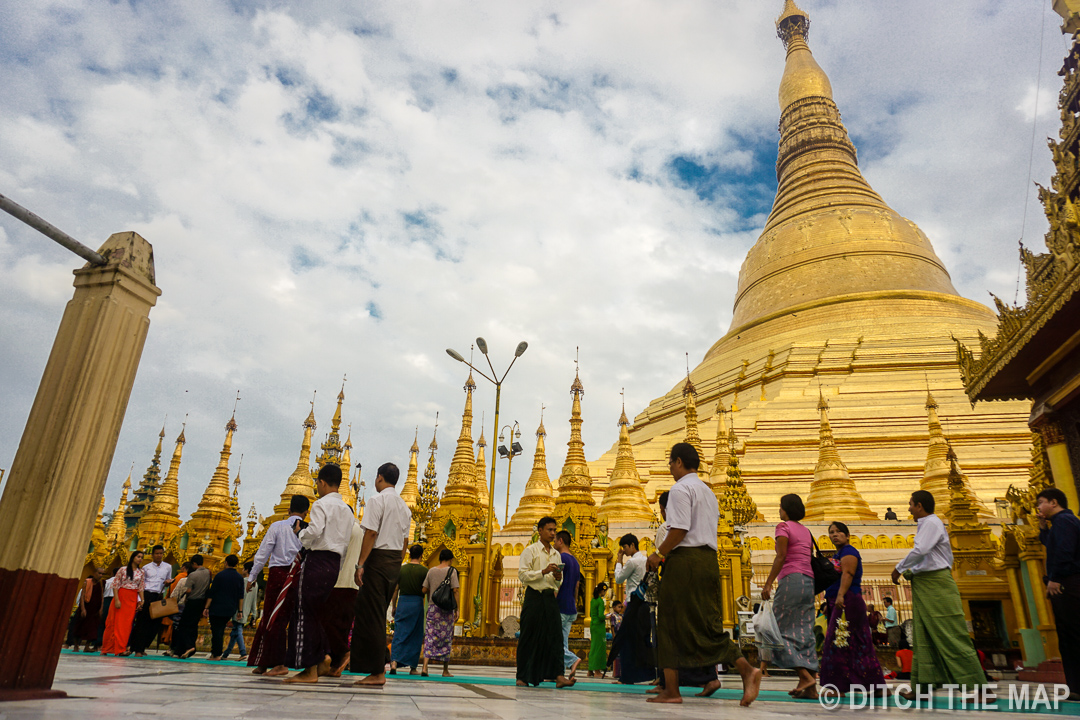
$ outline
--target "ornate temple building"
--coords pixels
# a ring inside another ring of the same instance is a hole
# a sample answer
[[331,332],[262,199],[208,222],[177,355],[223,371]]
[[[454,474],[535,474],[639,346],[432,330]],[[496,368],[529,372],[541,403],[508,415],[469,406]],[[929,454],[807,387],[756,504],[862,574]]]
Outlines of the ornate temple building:
[[160,465],[163,441],[165,436],[165,430],[164,425],[159,435],[158,443],[151,462],[144,475],[139,487],[125,509],[125,523],[128,530],[133,530],[151,505],[160,485]]
[[[717,413],[699,418],[698,408],[715,407],[720,400],[731,409],[730,426],[741,438],[741,479],[765,520],[777,522],[779,497],[793,491],[821,506],[817,498],[844,497],[848,517],[882,517],[887,506],[904,512],[909,494],[923,481],[928,440],[925,400],[929,385],[952,442],[967,459],[966,471],[976,498],[988,507],[1027,472],[1031,462],[1026,402],[1007,402],[971,407],[961,382],[953,337],[969,342],[994,329],[994,314],[982,304],[960,297],[925,233],[887,205],[860,174],[856,151],[840,118],[828,76],[815,61],[808,44],[810,17],[788,0],[776,26],[788,53],[779,91],[780,139],[777,166],[778,191],[764,230],[741,267],[730,331],[711,347],[689,377],[636,415],[628,435],[649,502],[671,484],[665,457],[672,443],[685,439],[700,446],[704,459],[716,455]],[[618,443],[590,465],[595,497],[602,500],[621,452]],[[822,437],[820,399],[826,400],[831,445]]]

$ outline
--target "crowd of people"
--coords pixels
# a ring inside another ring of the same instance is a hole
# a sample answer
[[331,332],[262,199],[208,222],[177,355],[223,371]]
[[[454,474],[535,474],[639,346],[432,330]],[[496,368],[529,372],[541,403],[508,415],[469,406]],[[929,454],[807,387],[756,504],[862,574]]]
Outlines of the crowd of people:
[[[427,677],[430,663],[440,664],[447,678],[462,590],[451,550],[442,550],[434,567],[422,565],[423,546],[407,546],[411,512],[397,494],[398,468],[389,462],[378,469],[375,494],[359,523],[340,495],[341,469],[329,464],[319,471],[315,504],[303,496],[293,496],[288,517],[272,524],[242,576],[234,554],[213,578],[197,554],[173,577],[161,546],[152,547],[150,564],[139,550],[106,582],[97,568],[83,585],[69,629],[69,644],[106,654],[141,656],[157,636],[177,658],[193,656],[201,618],[210,620],[212,659],[224,659],[236,644],[256,675],[285,676],[285,682],[314,683],[322,676],[339,677],[345,668],[364,676],[353,685],[378,688],[401,669]],[[989,680],[967,629],[960,594],[952,574],[953,558],[947,527],[935,513],[934,495],[921,489],[911,494],[908,511],[918,521],[913,548],[892,570],[894,584],[907,577],[912,591],[912,641],[903,635],[891,597],[881,613],[863,600],[863,561],[845,522],[833,521],[827,530],[835,551],[827,559],[802,521],[806,510],[798,494],[781,497],[773,562],[761,592],[778,628],[779,641],[760,649],[770,665],[797,673],[793,698],[816,699],[820,682],[846,693],[854,687],[882,687],[886,681],[874,643],[896,646],[899,675],[917,689],[952,683],[973,688]],[[704,697],[720,688],[718,666],[740,674],[743,707],[757,699],[765,663],[752,665],[722,623],[716,529],[720,513],[715,493],[696,475],[701,460],[693,446],[680,442],[671,448],[669,465],[675,484],[659,498],[663,522],[657,530],[654,553],[645,555],[635,534],[621,536],[614,577],[627,599],[605,614],[609,587],[602,581],[592,588],[587,611],[591,639],[587,666],[590,677],[605,677],[610,669],[621,683],[652,683],[650,702],[681,703],[680,686],[699,686]],[[569,649],[570,628],[576,620],[583,573],[571,550],[573,539],[551,516],[537,522],[536,539],[520,555],[518,573],[523,589],[515,675],[519,686],[573,686],[582,658]],[[1050,487],[1037,495],[1041,539],[1047,549],[1047,593],[1054,608],[1070,697],[1077,700],[1080,621],[1068,612],[1080,598],[1080,524],[1060,490]],[[241,630],[256,618],[257,578],[266,570],[263,610],[249,655]],[[393,643],[387,646],[387,614],[392,606]],[[225,628],[232,624],[230,643],[223,648]]]

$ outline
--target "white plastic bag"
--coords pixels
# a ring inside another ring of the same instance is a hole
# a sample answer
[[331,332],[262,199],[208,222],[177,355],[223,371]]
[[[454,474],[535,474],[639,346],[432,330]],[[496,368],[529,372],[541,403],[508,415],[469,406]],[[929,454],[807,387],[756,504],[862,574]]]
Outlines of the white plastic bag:
[[772,650],[783,648],[783,639],[772,609],[772,600],[762,602],[758,612],[753,618],[755,643],[762,661],[770,661]]

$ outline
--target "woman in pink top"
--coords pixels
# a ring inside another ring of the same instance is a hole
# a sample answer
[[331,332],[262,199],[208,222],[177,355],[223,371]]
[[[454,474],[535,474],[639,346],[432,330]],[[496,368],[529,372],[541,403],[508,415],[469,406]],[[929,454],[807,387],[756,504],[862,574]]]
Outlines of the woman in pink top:
[[790,694],[798,698],[817,699],[816,676],[818,664],[813,626],[815,613],[813,572],[811,562],[813,541],[810,531],[798,522],[805,516],[805,507],[800,497],[794,493],[781,497],[779,513],[782,521],[776,528],[776,555],[768,578],[762,589],[762,600],[769,600],[773,595],[773,582],[777,582],[773,610],[783,641],[783,646],[772,651],[770,662],[776,667],[797,669],[799,681]]

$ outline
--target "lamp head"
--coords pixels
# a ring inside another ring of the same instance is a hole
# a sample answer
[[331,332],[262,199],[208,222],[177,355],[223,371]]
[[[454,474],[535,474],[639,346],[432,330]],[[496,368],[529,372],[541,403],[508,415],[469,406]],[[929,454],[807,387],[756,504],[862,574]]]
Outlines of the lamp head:
[[511,448],[515,455],[521,454],[523,450],[521,444],[517,442],[512,442]]
[[524,354],[528,346],[528,342],[522,341],[517,346],[515,350],[515,357],[519,357]]
[[477,347],[484,355],[488,355],[488,350],[487,345],[485,339],[481,337],[476,337],[476,343]]
[[508,457],[508,453],[507,449],[505,445],[499,445],[498,450],[500,457],[504,458]]
[[453,349],[447,348],[446,353],[451,357],[459,362],[465,362],[464,357],[459,353]]

